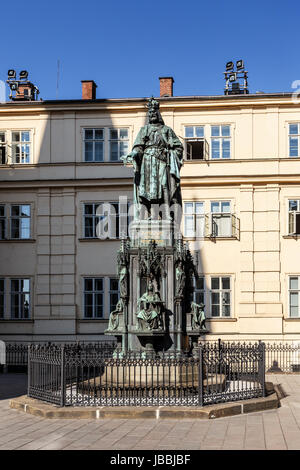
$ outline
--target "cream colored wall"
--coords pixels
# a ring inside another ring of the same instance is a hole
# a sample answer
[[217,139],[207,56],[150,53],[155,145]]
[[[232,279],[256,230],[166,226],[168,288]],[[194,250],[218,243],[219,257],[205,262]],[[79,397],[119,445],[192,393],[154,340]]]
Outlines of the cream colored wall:
[[[205,125],[208,141],[211,124],[232,124],[232,159],[228,161],[185,162],[181,173],[183,200],[205,201],[208,213],[210,200],[231,200],[233,210],[240,220],[240,239],[189,241],[191,251],[199,253],[199,270],[207,275],[232,275],[232,317],[228,319],[219,318],[208,320],[211,340],[220,336],[229,339],[300,339],[300,320],[288,319],[287,283],[289,274],[300,274],[299,239],[283,238],[287,233],[287,202],[289,198],[300,198],[300,175],[298,159],[288,159],[288,122],[300,122],[300,107],[288,101],[283,103],[276,99],[257,100],[215,103],[203,102],[161,103],[161,111],[166,123],[182,138],[185,125]],[[119,195],[126,195],[132,200],[132,169],[117,163],[90,164],[82,162],[82,128],[87,127],[129,127],[130,148],[140,128],[147,121],[143,103],[133,104],[123,105],[113,104],[91,109],[70,106],[58,111],[43,106],[27,115],[25,110],[17,113],[11,108],[4,113],[0,108],[0,129],[33,129],[33,165],[1,166],[0,175],[1,203],[30,202],[33,208],[33,241],[27,242],[0,241],[1,261],[0,276],[27,276],[33,278],[33,322],[0,321],[0,334],[7,339],[42,339],[87,337],[96,339],[106,327],[106,321],[90,321],[82,319],[82,280],[84,276],[95,275],[110,277],[116,276],[116,257],[119,241],[86,241],[82,235],[82,206],[83,202],[116,201]]]

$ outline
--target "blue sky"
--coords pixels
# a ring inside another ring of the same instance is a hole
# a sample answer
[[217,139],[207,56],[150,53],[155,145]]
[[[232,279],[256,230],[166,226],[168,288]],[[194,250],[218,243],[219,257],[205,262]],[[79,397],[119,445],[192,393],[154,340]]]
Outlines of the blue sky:
[[299,23],[300,3],[295,0],[287,0],[283,2],[265,0],[248,2],[216,0],[212,1],[190,0],[147,0],[110,1],[96,0],[82,1],[56,0],[46,1],[16,1],[2,3],[0,36],[3,47],[1,52],[0,79],[6,81],[8,68],[28,70],[30,79],[41,89],[40,98],[47,99],[56,99],[57,59],[61,60],[58,99],[81,98],[81,80],[92,79],[98,84],[97,98],[140,97],[159,94],[159,76],[174,76],[174,95],[198,95],[223,94],[225,62],[229,60],[244,59],[249,75],[250,92],[261,90],[267,92],[293,91],[291,85],[294,80],[300,80],[300,57],[298,53],[300,41],[300,30]]

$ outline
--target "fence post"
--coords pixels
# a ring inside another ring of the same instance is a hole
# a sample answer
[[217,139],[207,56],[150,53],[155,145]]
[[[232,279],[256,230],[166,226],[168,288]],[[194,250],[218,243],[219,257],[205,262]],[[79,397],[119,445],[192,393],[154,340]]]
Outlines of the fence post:
[[199,358],[198,377],[198,402],[199,406],[203,406],[203,372],[204,368],[203,361],[203,347],[200,343],[199,348]]
[[65,406],[65,402],[66,386],[66,380],[65,361],[65,347],[66,346],[62,345],[61,350],[61,401],[60,406],[63,407]]
[[259,339],[259,343],[258,348],[261,354],[259,355],[260,359],[259,364],[259,375],[262,388],[262,396],[264,397],[266,396],[265,385],[265,343],[260,340]]
[[31,376],[31,369],[30,364],[31,358],[30,349],[30,345],[29,343],[28,348],[27,367],[27,374],[28,378],[27,387],[27,395],[29,398],[30,394]]

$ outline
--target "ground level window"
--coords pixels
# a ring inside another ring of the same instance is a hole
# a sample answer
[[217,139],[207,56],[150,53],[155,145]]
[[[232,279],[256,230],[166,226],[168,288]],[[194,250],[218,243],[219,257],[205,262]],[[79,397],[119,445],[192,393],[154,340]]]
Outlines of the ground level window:
[[290,276],[289,279],[289,315],[291,318],[295,318],[300,317],[299,306],[300,283],[300,276]]
[[231,280],[229,276],[223,277],[211,277],[211,317],[230,317],[231,313]]
[[104,278],[84,278],[84,318],[103,318],[104,304]]
[[11,279],[11,319],[29,319],[30,315],[30,279]]
[[110,278],[109,281],[109,302],[110,308],[109,312],[111,312],[116,309],[117,303],[119,299],[119,283],[118,279],[114,278]]

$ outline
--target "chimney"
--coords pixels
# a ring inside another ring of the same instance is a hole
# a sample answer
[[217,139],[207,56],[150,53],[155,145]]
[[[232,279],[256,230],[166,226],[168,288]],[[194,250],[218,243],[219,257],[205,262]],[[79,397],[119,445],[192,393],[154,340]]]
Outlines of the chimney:
[[166,97],[173,96],[173,85],[174,81],[173,77],[159,77],[160,83],[160,97]]
[[95,82],[92,80],[83,80],[81,81],[82,85],[82,99],[85,100],[95,100],[96,98],[96,90],[97,86]]

